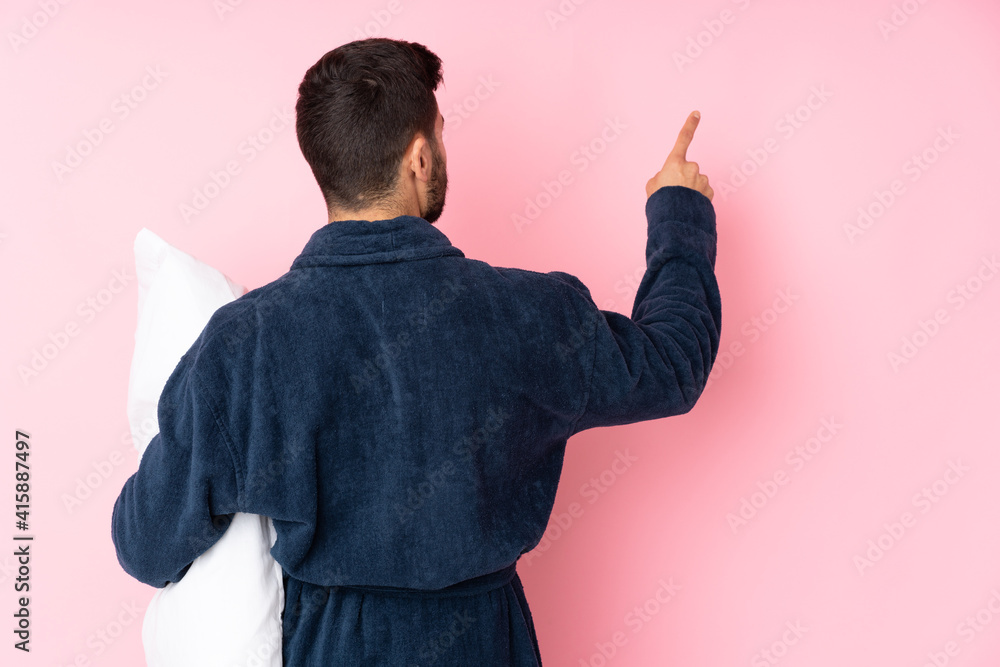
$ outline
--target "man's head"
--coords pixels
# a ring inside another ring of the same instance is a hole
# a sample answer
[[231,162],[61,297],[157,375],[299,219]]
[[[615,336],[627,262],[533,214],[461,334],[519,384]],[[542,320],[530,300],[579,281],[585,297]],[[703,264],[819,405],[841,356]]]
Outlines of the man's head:
[[442,80],[441,59],[421,44],[383,38],[372,38],[347,43],[327,53],[306,72],[298,92],[296,130],[300,147],[318,182],[330,214],[330,221],[348,219],[385,219],[405,214],[419,215],[433,224],[443,211],[447,188],[446,155],[442,139],[443,121],[434,92]]

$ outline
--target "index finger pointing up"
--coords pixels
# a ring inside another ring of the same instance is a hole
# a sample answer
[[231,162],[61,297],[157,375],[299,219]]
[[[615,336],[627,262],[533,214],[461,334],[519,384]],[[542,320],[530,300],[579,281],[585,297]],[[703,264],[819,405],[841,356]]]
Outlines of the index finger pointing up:
[[686,161],[686,151],[693,138],[695,130],[700,120],[700,113],[694,110],[687,119],[679,134],[676,142],[668,158],[680,159],[682,161]]

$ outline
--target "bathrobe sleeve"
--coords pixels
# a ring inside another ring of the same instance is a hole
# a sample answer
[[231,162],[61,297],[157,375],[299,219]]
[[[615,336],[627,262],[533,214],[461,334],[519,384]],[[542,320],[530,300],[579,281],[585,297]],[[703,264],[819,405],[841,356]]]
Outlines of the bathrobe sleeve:
[[599,310],[580,280],[573,279],[584,301],[579,310],[590,345],[582,348],[593,355],[583,411],[573,426],[572,433],[599,426],[612,426],[682,414],[691,410],[704,389],[718,351],[721,331],[721,298],[714,271],[717,241],[715,214],[711,201],[699,191],[681,186],[663,186],[648,197],[645,208],[647,222],[646,270],[637,291],[631,317],[612,311]]
[[217,418],[218,412],[199,373],[197,361],[204,333],[180,361],[165,384],[157,406],[159,433],[152,438],[141,458],[138,469],[125,483],[112,511],[112,537],[120,564],[127,573],[144,583],[161,588],[180,579],[193,561],[221,538],[234,513],[239,511],[238,467],[228,438]]

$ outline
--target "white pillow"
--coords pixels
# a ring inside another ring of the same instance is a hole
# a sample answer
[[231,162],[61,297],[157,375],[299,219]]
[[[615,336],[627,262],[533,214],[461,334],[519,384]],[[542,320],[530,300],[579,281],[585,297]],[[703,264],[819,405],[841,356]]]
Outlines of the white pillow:
[[[192,564],[182,579],[157,590],[146,611],[141,635],[149,667],[226,667],[237,666],[282,667],[281,612],[285,603],[281,567],[268,552],[277,538],[270,518],[237,512],[222,538]],[[137,234],[134,245],[139,298],[135,349],[130,372],[127,412],[133,440],[140,457],[157,430],[157,404],[164,385],[184,353],[192,346],[214,312],[247,291],[222,273],[175,248],[144,227]]]

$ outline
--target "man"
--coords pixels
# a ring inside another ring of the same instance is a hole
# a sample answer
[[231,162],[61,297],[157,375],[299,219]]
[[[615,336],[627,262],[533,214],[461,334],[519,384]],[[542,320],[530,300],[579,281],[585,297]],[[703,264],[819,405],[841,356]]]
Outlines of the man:
[[661,170],[646,183],[647,264],[630,317],[597,308],[585,284],[571,274],[496,267],[464,256],[434,224],[443,210],[447,185],[443,122],[434,93],[441,80],[441,60],[421,44],[376,38],[349,43],[326,54],[307,72],[299,88],[296,135],[328,205],[329,223],[315,231],[286,274],[220,308],[168,379],[159,404],[160,429],[114,506],[112,533],[120,564],[133,577],[159,588],[182,577],[190,563],[221,537],[232,512],[271,516],[278,537],[271,553],[284,570],[283,656],[285,665],[541,665],[541,657],[530,611],[514,565],[540,541],[552,508],[567,440],[581,430],[686,414],[700,397],[718,351],[722,306],[715,276],[716,234],[711,186],[685,154],[698,122],[697,111],[688,118]]

